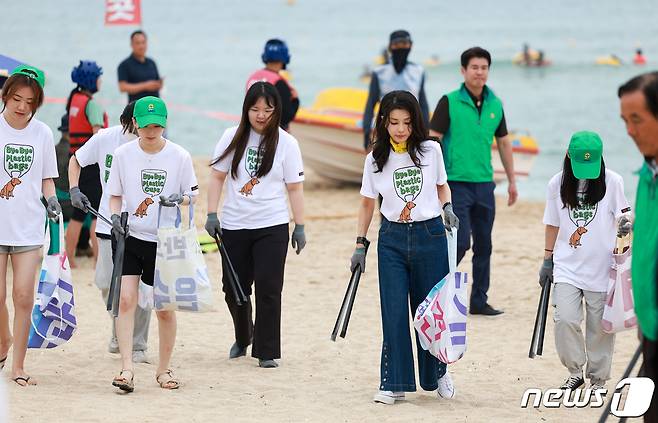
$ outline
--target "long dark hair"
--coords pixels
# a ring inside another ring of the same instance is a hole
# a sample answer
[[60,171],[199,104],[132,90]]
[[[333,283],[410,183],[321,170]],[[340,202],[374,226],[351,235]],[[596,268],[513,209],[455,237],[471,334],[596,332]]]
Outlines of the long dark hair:
[[390,139],[390,135],[387,128],[391,112],[397,109],[403,110],[408,112],[410,116],[411,133],[407,141],[407,150],[409,155],[415,166],[420,167],[421,163],[418,156],[423,156],[422,142],[428,139],[428,131],[423,120],[419,104],[414,95],[407,91],[398,90],[386,94],[381,101],[380,108],[376,121],[375,134],[373,142],[373,157],[377,168],[377,172],[381,172],[387,162],[391,150]]
[[282,111],[281,99],[276,89],[272,84],[265,82],[255,82],[248,90],[244,99],[240,123],[230,144],[220,156],[212,161],[212,166],[234,152],[231,168],[231,176],[236,179],[239,164],[245,152],[251,129],[248,113],[260,98],[264,99],[268,106],[274,108],[273,112],[262,133],[258,148],[258,167],[255,175],[250,176],[259,178],[264,176],[271,170],[278,143],[280,122]]
[[133,116],[135,101],[132,101],[127,104],[124,109],[120,117],[120,122],[123,128],[122,134],[130,133],[136,134],[136,129],[133,123]]
[[[578,197],[578,180],[573,173],[571,165],[571,160],[567,153],[565,157],[563,165],[563,171],[560,189],[560,194],[563,205],[563,208],[568,208],[573,209],[577,208],[579,204]],[[587,185],[583,200],[584,204],[593,206],[603,199],[606,193],[605,170],[605,164],[603,158],[601,158],[601,168],[599,178],[592,180],[587,180]]]

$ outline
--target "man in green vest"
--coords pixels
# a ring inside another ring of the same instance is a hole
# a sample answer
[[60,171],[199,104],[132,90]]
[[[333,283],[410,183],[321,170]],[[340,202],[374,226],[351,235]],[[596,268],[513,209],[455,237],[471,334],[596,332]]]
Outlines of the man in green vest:
[[490,260],[492,249],[491,236],[495,214],[494,175],[491,160],[492,143],[495,136],[501,160],[508,180],[508,206],[513,205],[518,197],[513,166],[512,150],[501,101],[486,84],[491,63],[490,53],[483,48],[472,47],[461,54],[461,72],[465,80],[460,88],[443,96],[438,103],[430,123],[430,135],[437,137],[441,140],[448,179],[452,193],[453,209],[460,221],[458,233],[458,263],[463,258],[473,239],[473,282],[470,301],[470,313],[491,316],[503,313],[489,305],[487,293],[490,282]]
[[[658,299],[657,295],[658,275],[658,72],[651,72],[634,77],[619,88],[618,93],[620,100],[621,116],[625,123],[627,131],[645,160],[640,172],[636,198],[632,263],[632,280],[635,311],[637,317],[642,340],[643,362],[643,376],[652,378],[654,385],[658,385],[658,356],[657,352],[658,334]],[[658,394],[654,391],[650,406],[644,416],[645,422],[658,422]],[[628,233],[631,228],[630,222],[620,222],[620,234]]]

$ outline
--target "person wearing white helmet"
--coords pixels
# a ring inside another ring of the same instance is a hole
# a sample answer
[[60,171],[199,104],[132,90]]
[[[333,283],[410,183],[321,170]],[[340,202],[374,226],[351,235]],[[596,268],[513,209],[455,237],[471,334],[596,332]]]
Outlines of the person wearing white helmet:
[[282,112],[280,126],[287,131],[290,122],[294,119],[300,104],[297,92],[281,73],[289,62],[291,57],[287,45],[283,40],[277,39],[271,39],[266,42],[261,58],[266,67],[251,74],[247,81],[246,91],[256,82],[268,82],[275,86],[281,98]]

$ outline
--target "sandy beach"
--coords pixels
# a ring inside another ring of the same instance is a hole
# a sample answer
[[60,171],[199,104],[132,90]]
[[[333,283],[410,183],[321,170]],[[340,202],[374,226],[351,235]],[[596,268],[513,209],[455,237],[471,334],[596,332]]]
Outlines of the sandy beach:
[[[381,333],[377,279],[377,255],[374,247],[367,258],[367,270],[361,282],[347,338],[333,343],[328,339],[349,277],[348,261],[353,250],[359,193],[357,188],[336,185],[316,175],[309,168],[305,185],[308,247],[298,256],[289,249],[283,297],[282,356],[279,369],[260,369],[255,359],[247,357],[229,361],[227,355],[233,340],[232,323],[219,286],[220,269],[218,252],[205,256],[215,288],[215,312],[203,314],[178,313],[178,337],[171,366],[185,384],[179,391],[160,390],[154,379],[155,364],[136,365],[135,392],[126,396],[110,385],[113,377],[120,369],[119,355],[107,353],[111,323],[93,279],[94,270],[90,259],[79,260],[80,268],[74,270],[75,297],[79,328],[70,342],[54,350],[29,350],[25,369],[38,380],[38,386],[22,388],[7,379],[10,362],[3,373],[9,391],[10,422],[64,421],[69,422],[97,422],[120,421],[140,422],[273,421],[291,422],[308,421],[382,421],[521,422],[596,421],[602,409],[521,409],[519,404],[524,390],[531,387],[550,388],[558,386],[567,375],[555,352],[551,317],[547,326],[544,356],[531,361],[527,356],[539,294],[537,275],[543,248],[543,204],[522,202],[510,208],[499,197],[494,236],[491,303],[506,313],[497,317],[468,316],[468,350],[462,359],[449,367],[458,392],[454,401],[438,400],[435,392],[408,393],[406,402],[388,406],[371,402],[378,386]],[[614,388],[637,345],[635,330],[617,335],[610,388]],[[200,232],[205,216],[205,189],[208,171],[205,157],[194,160],[202,192],[195,219]],[[148,355],[153,363],[157,362],[157,319],[152,316]],[[470,273],[470,254],[459,268]],[[368,237],[376,242],[377,232],[373,223]]]

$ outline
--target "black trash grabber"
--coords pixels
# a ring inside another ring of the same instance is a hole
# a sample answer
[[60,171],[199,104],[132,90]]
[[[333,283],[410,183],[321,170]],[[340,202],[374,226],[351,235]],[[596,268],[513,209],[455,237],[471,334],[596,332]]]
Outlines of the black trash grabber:
[[543,347],[547,315],[549,303],[551,287],[551,283],[546,282],[542,288],[536,316],[529,354],[529,358],[533,358],[537,355],[541,356],[543,352]]
[[128,212],[122,212],[120,218],[121,226],[124,230],[124,235],[117,234],[117,241],[115,253],[113,259],[113,266],[112,275],[106,309],[111,312],[113,317],[118,317],[122,274],[124,257],[125,243],[127,231]]
[[219,249],[222,260],[223,272],[225,272],[231,291],[238,306],[245,304],[248,300],[239,281],[239,278],[234,268],[223,243],[216,233],[213,237]]
[[[642,343],[637,348],[620,380],[626,379],[628,377],[635,366],[641,354],[642,350]],[[598,421],[600,423],[606,422],[610,414],[612,402],[613,401],[609,400],[607,405],[600,418]],[[622,422],[626,420],[626,418],[622,418],[618,421]]]
[[[361,266],[357,265],[353,271],[344,297],[331,335],[331,340],[335,342],[338,331],[342,323],[342,328],[340,333],[340,337],[345,338],[348,326],[360,279],[362,272]],[[366,251],[366,256],[370,243],[370,242],[366,240],[364,244]]]
[[96,218],[101,220],[108,224],[108,225],[112,226],[112,222],[110,220],[103,216],[96,210],[90,206],[87,206],[87,208],[88,212],[95,216]]

